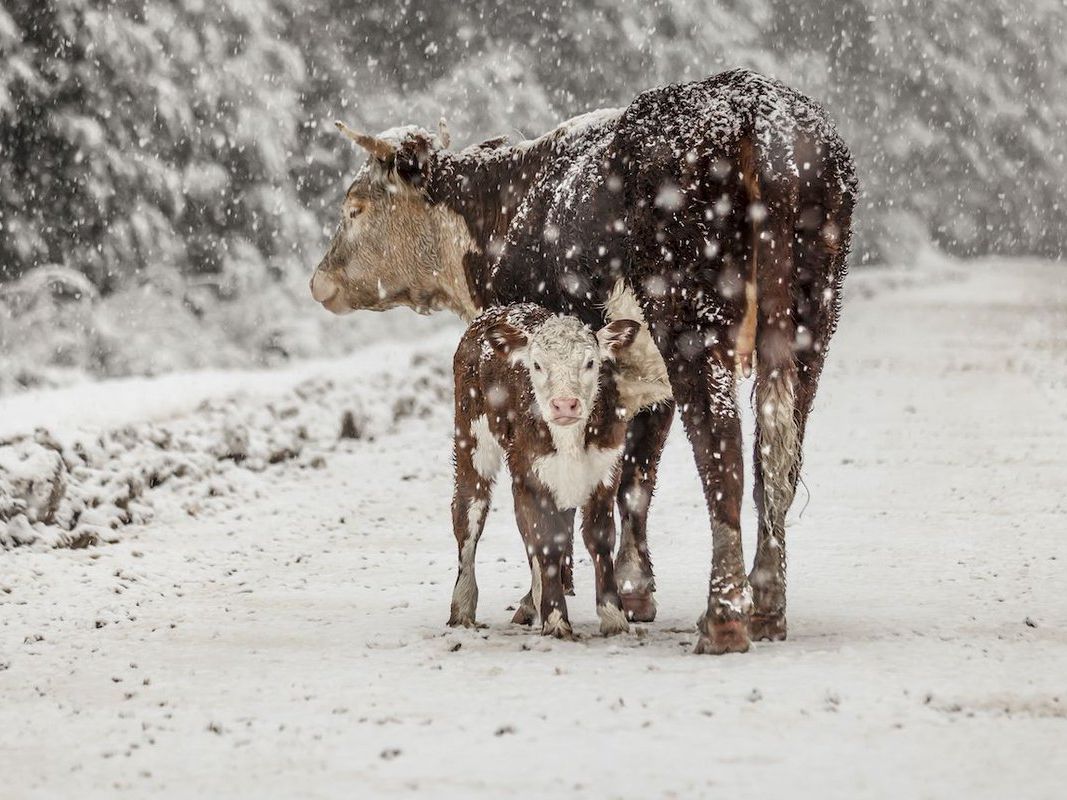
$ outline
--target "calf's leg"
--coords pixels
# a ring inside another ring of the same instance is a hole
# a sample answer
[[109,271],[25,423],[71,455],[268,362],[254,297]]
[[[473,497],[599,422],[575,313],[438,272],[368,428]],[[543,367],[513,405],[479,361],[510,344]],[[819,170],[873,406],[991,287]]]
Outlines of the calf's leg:
[[514,487],[517,522],[530,560],[532,581],[531,600],[540,615],[543,635],[559,638],[574,638],[566,606],[563,573],[568,544],[573,534],[574,511],[559,511],[549,495],[517,482]]
[[[574,510],[559,512],[566,521],[568,536],[561,574],[565,595],[574,596],[573,581],[573,540]],[[539,611],[534,601],[534,594],[533,563],[531,555],[527,547],[527,556],[531,571],[531,588],[518,603],[511,622],[515,624],[530,626],[536,621]],[[518,508],[516,504],[516,516],[518,516]]]
[[599,486],[582,509],[582,532],[585,543],[594,565],[596,592],[596,610],[601,623],[600,630],[606,636],[627,632],[629,628],[623,604],[619,596],[612,556],[615,543],[615,523],[613,513],[614,488]]
[[487,459],[484,452],[476,463],[476,450],[477,446],[493,448],[496,442],[477,442],[469,432],[465,435],[459,433],[463,420],[458,420],[454,445],[455,479],[452,507],[453,528],[458,550],[458,572],[452,598],[449,626],[475,627],[478,590],[475,574],[475,559],[477,546],[485,524],[497,464],[490,470],[484,465],[494,459]]

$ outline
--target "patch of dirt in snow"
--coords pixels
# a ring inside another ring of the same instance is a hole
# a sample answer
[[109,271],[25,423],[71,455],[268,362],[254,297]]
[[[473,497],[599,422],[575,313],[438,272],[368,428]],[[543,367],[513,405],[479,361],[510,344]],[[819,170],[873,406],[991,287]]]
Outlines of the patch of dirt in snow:
[[55,432],[43,427],[28,435],[0,440],[0,548],[31,546],[79,548],[120,539],[123,527],[151,521],[158,487],[165,486],[191,517],[210,509],[226,508],[241,485],[241,472],[260,472],[274,465],[293,462],[301,469],[321,469],[340,439],[370,439],[391,432],[408,419],[425,417],[450,407],[452,387],[448,361],[439,354],[415,353],[407,369],[391,369],[368,375],[308,379],[280,397],[258,403],[232,397],[206,400],[192,413],[168,421],[137,424],[101,433]]

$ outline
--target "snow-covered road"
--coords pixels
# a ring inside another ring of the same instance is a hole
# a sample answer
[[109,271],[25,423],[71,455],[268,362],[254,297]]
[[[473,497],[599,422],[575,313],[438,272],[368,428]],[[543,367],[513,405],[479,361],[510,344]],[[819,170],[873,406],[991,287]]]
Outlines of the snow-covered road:
[[[498,492],[479,557],[480,615],[488,630],[455,632],[445,626],[454,575],[447,402],[431,413],[409,408],[371,440],[311,441],[307,455],[256,471],[235,468],[211,479],[224,486],[158,490],[151,524],[123,529],[119,543],[81,550],[20,548],[0,552],[0,798],[289,797],[708,797],[1063,797],[1067,765],[1067,274],[1061,263],[986,261],[929,271],[857,277],[827,367],[807,443],[804,479],[790,529],[789,641],[757,644],[744,656],[694,657],[694,623],[705,602],[710,548],[702,501],[680,425],[672,435],[650,524],[660,611],[657,623],[610,640],[597,637],[588,558],[579,561],[570,608],[580,642],[551,641],[509,625],[507,607],[525,592],[529,577],[505,492]],[[389,391],[358,373],[411,361],[372,352],[320,368],[346,390]],[[448,365],[450,336],[410,347],[424,364]],[[330,410],[323,430],[336,430],[341,407]]]

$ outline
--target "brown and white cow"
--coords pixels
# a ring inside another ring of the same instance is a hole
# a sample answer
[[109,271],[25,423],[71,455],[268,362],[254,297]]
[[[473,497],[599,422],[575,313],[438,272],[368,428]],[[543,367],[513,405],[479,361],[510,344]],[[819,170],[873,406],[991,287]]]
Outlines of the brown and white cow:
[[572,634],[565,598],[575,511],[582,509],[582,534],[596,574],[596,608],[605,636],[629,630],[616,585],[613,562],[615,542],[614,501],[628,421],[627,407],[620,402],[615,379],[616,356],[631,345],[640,325],[632,320],[615,320],[595,334],[577,318],[555,314],[532,303],[491,309],[475,319],[461,340],[454,358],[455,394],[455,487],[452,511],[460,564],[452,601],[450,625],[474,626],[478,593],[475,575],[475,554],[488,511],[492,486],[503,459],[511,476],[517,524],[524,541],[531,569],[532,590],[519,608],[514,621],[530,624],[539,614],[544,634],[568,639]]
[[[424,313],[446,308],[469,320],[484,308],[528,301],[578,318],[595,329],[622,315],[644,323],[636,343],[620,357],[619,391],[643,406],[629,427],[618,491],[622,536],[615,570],[628,588],[620,598],[633,619],[652,619],[654,583],[646,539],[647,512],[666,435],[677,406],[692,446],[711,522],[712,571],[697,651],[715,653],[747,650],[750,638],[781,639],[786,635],[785,519],[798,480],[803,438],[828,346],[838,319],[856,192],[853,158],[819,104],[778,82],[748,70],[732,70],[695,83],[672,85],[641,93],[628,107],[581,116],[534,140],[508,145],[500,139],[453,152],[445,138],[411,126],[369,137],[342,127],[371,157],[346,192],[339,228],[311,280],[312,297],[333,312],[408,306]],[[759,532],[753,569],[746,575],[740,529],[744,466],[735,374],[751,370],[755,355],[756,443],[753,454]]]

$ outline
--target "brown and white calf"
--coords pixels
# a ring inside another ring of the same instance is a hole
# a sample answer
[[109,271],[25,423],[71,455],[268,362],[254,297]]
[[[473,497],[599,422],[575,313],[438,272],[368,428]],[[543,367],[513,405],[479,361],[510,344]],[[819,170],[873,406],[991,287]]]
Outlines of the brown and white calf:
[[506,460],[512,479],[516,518],[530,564],[532,588],[514,620],[530,624],[539,614],[543,633],[566,639],[572,635],[565,598],[575,511],[582,510],[582,535],[595,567],[597,611],[605,636],[629,630],[614,576],[615,523],[613,509],[629,415],[619,397],[614,376],[616,355],[633,342],[640,323],[624,319],[611,322],[595,333],[575,317],[557,315],[533,303],[493,308],[474,320],[460,342],[454,358],[455,392],[455,487],[452,511],[459,556],[459,567],[448,624],[474,626],[478,593],[475,575],[476,548],[486,520],[492,486],[502,460]]

